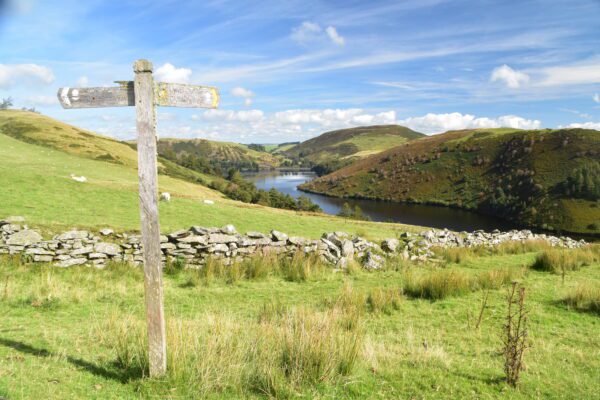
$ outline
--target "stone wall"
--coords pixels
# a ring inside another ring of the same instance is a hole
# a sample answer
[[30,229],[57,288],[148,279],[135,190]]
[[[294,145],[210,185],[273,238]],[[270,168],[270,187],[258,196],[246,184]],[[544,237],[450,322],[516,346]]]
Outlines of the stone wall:
[[[529,231],[455,233],[447,230],[429,230],[419,234],[403,233],[397,238],[386,239],[379,244],[341,232],[326,233],[318,240],[290,237],[285,233],[273,230],[268,234],[257,232],[238,233],[233,225],[228,225],[222,228],[193,227],[161,236],[161,246],[164,262],[168,259],[184,259],[188,266],[201,267],[208,257],[222,259],[226,262],[240,261],[247,257],[266,252],[280,254],[293,254],[297,252],[315,253],[331,264],[343,268],[350,259],[360,260],[365,268],[376,269],[381,267],[384,253],[395,254],[405,259],[422,262],[435,257],[432,248],[437,247],[454,247],[493,246],[508,241],[546,240],[553,246],[576,248],[585,245],[585,241],[576,241],[569,238],[534,234]],[[103,229],[97,234],[82,230],[73,230],[56,235],[45,241],[40,233],[23,224],[23,217],[10,217],[0,221],[0,254],[22,254],[37,262],[49,262],[60,268],[86,264],[101,268],[110,260],[142,264],[141,236],[135,234],[116,234],[110,229]]]

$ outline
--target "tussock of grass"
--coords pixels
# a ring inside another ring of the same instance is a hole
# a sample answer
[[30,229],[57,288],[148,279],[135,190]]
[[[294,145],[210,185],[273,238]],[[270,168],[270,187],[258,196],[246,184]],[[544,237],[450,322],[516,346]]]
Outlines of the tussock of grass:
[[544,240],[527,240],[525,241],[507,241],[494,246],[459,247],[451,248],[438,248],[434,249],[438,256],[447,262],[459,264],[469,261],[475,258],[496,255],[519,254],[543,251],[551,248],[550,244]]
[[[203,397],[211,394],[224,393],[243,396],[254,393],[277,398],[288,397],[298,389],[341,379],[352,372],[361,354],[363,339],[361,326],[357,314],[355,324],[339,323],[348,317],[341,309],[336,308],[321,312],[305,308],[298,308],[287,310],[269,306],[261,311],[262,318],[255,322],[241,321],[225,315],[212,315],[194,321],[175,319],[169,320],[167,329],[168,369],[167,379],[178,386],[187,388],[191,397]],[[117,363],[124,371],[141,371],[144,375],[148,368],[144,321],[130,318],[124,320],[115,317],[99,332],[105,344],[115,349]]]
[[391,314],[393,310],[398,310],[403,299],[402,289],[398,287],[377,288],[367,292],[362,292],[354,290],[350,284],[346,283],[342,288],[341,293],[335,298],[328,299],[324,301],[325,306],[331,309],[341,309],[346,315],[355,316],[360,316],[368,312],[369,313],[377,314],[381,313],[386,314]]
[[464,295],[471,292],[482,289],[497,289],[523,276],[525,270],[507,269],[497,269],[486,271],[476,276],[470,274],[460,270],[445,269],[441,270],[435,270],[426,274],[416,275],[413,271],[406,273],[403,288],[405,294],[411,297],[438,300],[450,297]]
[[536,270],[550,272],[558,274],[567,272],[577,270],[584,266],[588,266],[595,262],[600,261],[600,253],[597,246],[588,246],[580,249],[550,249],[545,251],[538,255],[535,261],[530,267]]
[[288,281],[297,282],[302,282],[323,277],[326,273],[331,271],[331,266],[326,264],[315,255],[298,252],[291,256],[266,253],[240,261],[228,263],[221,259],[209,258],[204,265],[197,269],[186,269],[185,273],[188,280],[186,286],[208,285],[214,282],[225,282],[233,285],[243,279],[250,280],[259,280],[271,277],[280,277]]
[[600,288],[599,286],[587,283],[582,283],[570,290],[564,298],[563,302],[570,307],[579,311],[591,312],[600,315]]

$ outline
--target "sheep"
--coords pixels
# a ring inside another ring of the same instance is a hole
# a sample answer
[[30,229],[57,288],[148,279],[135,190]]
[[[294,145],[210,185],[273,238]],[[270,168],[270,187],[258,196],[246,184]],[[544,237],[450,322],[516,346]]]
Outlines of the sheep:
[[162,192],[160,196],[160,201],[163,201],[170,202],[171,198],[171,197],[170,193],[166,192]]
[[71,174],[70,177],[74,180],[82,183],[87,181],[87,178],[84,176],[77,176],[73,174]]

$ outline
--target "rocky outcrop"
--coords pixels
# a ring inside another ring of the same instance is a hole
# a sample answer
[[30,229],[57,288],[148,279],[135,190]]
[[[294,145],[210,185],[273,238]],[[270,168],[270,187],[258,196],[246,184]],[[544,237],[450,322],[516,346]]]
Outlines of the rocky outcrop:
[[[586,245],[584,241],[576,241],[569,238],[535,234],[529,231],[518,231],[486,233],[482,231],[457,233],[446,230],[430,230],[418,234],[402,233],[399,238],[385,239],[380,245],[343,232],[325,233],[317,240],[289,236],[285,233],[274,230],[267,234],[256,232],[238,233],[232,224],[221,228],[208,228],[196,226],[161,236],[161,246],[163,261],[170,259],[182,259],[189,267],[201,267],[209,257],[222,259],[227,263],[239,261],[257,254],[271,253],[292,255],[298,252],[316,255],[338,268],[345,268],[351,260],[359,260],[365,269],[379,269],[384,266],[386,254],[417,262],[427,261],[435,256],[432,249],[436,247],[456,247],[493,246],[509,241],[545,240],[553,246],[576,248]],[[121,261],[139,264],[143,263],[141,237],[136,234],[116,234],[110,229],[102,229],[99,236],[84,230],[71,230],[54,236],[45,241],[39,233],[18,223],[23,221],[21,217],[12,217],[0,221],[0,254],[21,254],[36,262],[49,262],[59,267],[68,267],[76,265],[105,266],[108,261]]]

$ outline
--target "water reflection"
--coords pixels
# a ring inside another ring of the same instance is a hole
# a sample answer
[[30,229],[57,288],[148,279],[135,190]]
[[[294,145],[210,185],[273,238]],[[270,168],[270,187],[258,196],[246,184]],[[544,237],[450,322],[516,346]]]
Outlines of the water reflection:
[[298,190],[297,186],[314,178],[314,174],[310,172],[288,172],[267,171],[255,173],[248,173],[243,176],[253,182],[258,188],[266,190],[274,188],[285,194],[289,194],[296,198],[301,195],[307,196],[322,208],[325,213],[335,215],[339,213],[343,204],[347,202],[353,207],[357,204],[373,221],[388,222],[392,221],[401,223],[462,231],[482,230],[491,231],[495,229],[506,230],[517,228],[516,225],[504,220],[463,210],[435,206],[403,204],[371,200],[343,199],[302,192]]

